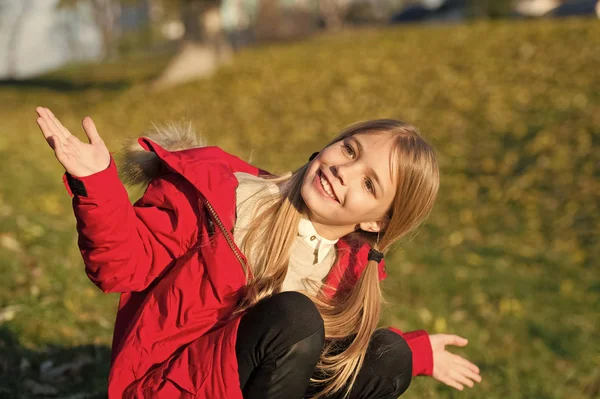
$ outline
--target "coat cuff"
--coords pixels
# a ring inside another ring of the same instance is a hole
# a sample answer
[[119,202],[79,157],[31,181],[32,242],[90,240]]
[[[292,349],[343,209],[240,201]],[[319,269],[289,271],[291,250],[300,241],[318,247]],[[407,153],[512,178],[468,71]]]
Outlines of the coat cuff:
[[389,326],[390,330],[402,336],[410,347],[413,357],[413,376],[421,375],[430,376],[433,374],[433,354],[428,332],[424,330],[420,330],[404,333],[397,329]]
[[67,171],[63,176],[63,182],[67,191],[71,197],[103,199],[101,198],[109,198],[125,189],[118,176],[117,167],[111,155],[109,166],[106,169],[88,176],[80,177],[71,175]]

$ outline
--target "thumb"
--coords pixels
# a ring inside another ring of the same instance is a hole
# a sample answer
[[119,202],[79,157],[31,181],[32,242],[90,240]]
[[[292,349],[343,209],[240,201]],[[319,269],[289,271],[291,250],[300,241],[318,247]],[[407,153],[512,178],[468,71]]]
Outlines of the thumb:
[[94,144],[101,141],[102,140],[100,136],[92,119],[91,118],[86,116],[82,121],[82,125],[87,136],[90,144]]
[[466,346],[468,344],[468,340],[465,338],[455,335],[446,335],[445,338],[445,345],[452,345],[462,347]]

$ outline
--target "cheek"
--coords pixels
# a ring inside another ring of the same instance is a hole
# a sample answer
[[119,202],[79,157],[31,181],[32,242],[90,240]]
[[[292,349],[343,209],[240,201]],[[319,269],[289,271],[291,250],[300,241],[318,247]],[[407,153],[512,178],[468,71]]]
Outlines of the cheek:
[[367,216],[373,213],[377,204],[373,197],[371,196],[359,187],[358,187],[348,191],[346,197],[346,208],[350,211],[362,217]]
[[377,220],[383,216],[389,208],[388,203],[389,201],[391,205],[391,200],[385,199],[377,199],[365,191],[362,188],[358,191],[352,191],[347,197],[347,204],[346,208],[348,211],[353,213],[365,221]]

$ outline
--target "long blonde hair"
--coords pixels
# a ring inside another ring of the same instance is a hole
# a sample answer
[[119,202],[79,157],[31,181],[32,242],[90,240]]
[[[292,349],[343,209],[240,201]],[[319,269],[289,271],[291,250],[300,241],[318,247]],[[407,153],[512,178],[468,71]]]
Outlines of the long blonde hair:
[[[397,120],[383,119],[363,122],[352,125],[343,130],[328,146],[358,134],[390,133],[395,143],[392,164],[396,168],[397,189],[392,205],[386,214],[384,230],[377,234],[357,230],[344,238],[357,246],[366,243],[385,253],[391,244],[404,237],[424,221],[432,209],[439,188],[439,173],[435,150],[421,136],[415,127]],[[314,398],[337,392],[345,387],[349,392],[363,363],[371,336],[376,329],[380,318],[382,297],[379,283],[377,262],[369,261],[354,287],[346,292],[327,297],[321,293],[311,298],[323,317],[327,342],[317,366],[321,378],[313,380],[324,387]],[[263,299],[280,292],[288,268],[291,246],[298,232],[297,227],[305,210],[305,205],[301,195],[301,186],[309,164],[307,163],[291,174],[274,179],[281,187],[280,195],[265,200],[259,204],[240,249],[247,255],[254,277],[247,286],[236,313],[242,312]],[[349,337],[354,337],[348,347],[340,352],[336,343]]]

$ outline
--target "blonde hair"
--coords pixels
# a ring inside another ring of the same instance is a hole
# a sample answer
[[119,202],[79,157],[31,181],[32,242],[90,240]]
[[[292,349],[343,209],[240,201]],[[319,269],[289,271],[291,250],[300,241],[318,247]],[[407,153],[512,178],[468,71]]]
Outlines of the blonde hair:
[[[435,150],[420,135],[415,127],[397,120],[384,119],[363,122],[352,125],[343,130],[328,146],[358,134],[389,133],[395,142],[392,160],[397,181],[397,189],[392,205],[384,217],[384,230],[378,234],[362,231],[354,232],[344,238],[357,247],[366,243],[385,253],[391,244],[406,236],[424,221],[432,209],[439,188],[439,173]],[[354,287],[346,292],[338,292],[330,298],[321,293],[311,298],[323,316],[327,342],[317,366],[321,378],[312,380],[324,387],[314,398],[318,398],[338,391],[346,387],[348,394],[363,363],[371,336],[377,327],[380,318],[382,297],[379,283],[377,262],[369,261]],[[309,164],[307,163],[291,174],[273,179],[282,186],[280,195],[265,200],[259,204],[241,248],[247,257],[254,276],[247,286],[236,313],[242,312],[263,299],[280,292],[287,271],[292,244],[297,234],[297,227],[306,207],[301,196],[301,186]],[[346,350],[339,352],[339,341],[354,336]]]

